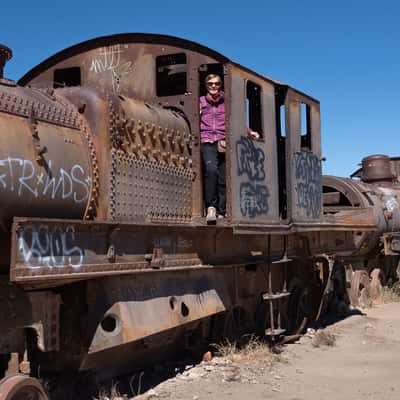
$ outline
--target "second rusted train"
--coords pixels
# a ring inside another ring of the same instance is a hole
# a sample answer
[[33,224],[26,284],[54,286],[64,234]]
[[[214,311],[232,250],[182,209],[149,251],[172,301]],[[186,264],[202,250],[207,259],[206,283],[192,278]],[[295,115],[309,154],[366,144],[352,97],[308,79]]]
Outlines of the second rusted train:
[[[35,67],[17,82],[0,78],[0,215],[2,252],[0,256],[2,335],[0,339],[1,369],[0,398],[13,399],[25,392],[44,400],[47,396],[33,375],[71,371],[124,369],[172,354],[179,348],[195,348],[203,343],[256,330],[273,338],[299,330],[333,304],[345,307],[351,302],[356,305],[362,288],[374,287],[396,278],[399,246],[398,160],[382,156],[367,157],[353,179],[322,176],[319,102],[298,90],[260,75],[199,44],[168,36],[145,34],[125,34],[94,39],[66,49]],[[227,137],[227,218],[212,226],[205,225],[199,143],[199,96],[205,93],[204,77],[211,72],[221,76],[225,92]],[[12,52],[3,46],[0,50],[0,70]],[[246,137],[246,125],[262,135],[257,142]]]

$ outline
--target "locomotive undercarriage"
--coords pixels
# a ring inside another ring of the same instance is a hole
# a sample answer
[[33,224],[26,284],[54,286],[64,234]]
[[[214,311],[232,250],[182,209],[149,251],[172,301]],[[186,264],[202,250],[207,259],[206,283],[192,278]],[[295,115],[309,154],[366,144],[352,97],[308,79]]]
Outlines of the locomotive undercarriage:
[[[79,370],[99,370],[106,368],[110,375],[178,354],[180,350],[199,351],[225,337],[235,340],[246,332],[256,333],[276,341],[285,334],[298,333],[334,304],[345,309],[348,303],[343,268],[326,254],[311,253],[311,246],[316,234],[311,232],[301,236],[235,235],[229,226],[199,227],[131,225],[52,220],[16,219],[13,226],[11,277],[19,286],[4,283],[12,300],[2,312],[3,320],[9,321],[0,349],[3,355],[2,371],[7,374],[30,370],[32,375]],[[134,241],[140,235],[142,241]]]
[[2,356],[2,371],[5,376],[23,372],[35,376],[59,373],[65,376],[66,371],[108,371],[102,377],[112,376],[190,351],[199,354],[210,344],[225,338],[236,340],[246,332],[268,337],[274,344],[285,335],[302,333],[307,325],[331,311],[343,316],[349,311],[349,305],[360,306],[367,290],[369,294],[380,291],[382,286],[395,280],[398,257],[377,255],[373,258],[345,256],[352,248],[342,247],[341,252],[328,251],[328,243],[339,243],[349,232],[310,232],[299,235],[235,235],[232,229],[223,225],[212,227],[157,226],[111,223],[96,223],[79,221],[26,219],[20,218],[13,223],[11,262],[11,276],[16,285],[3,281],[2,294],[11,301],[3,302],[1,313],[5,328],[0,345]]

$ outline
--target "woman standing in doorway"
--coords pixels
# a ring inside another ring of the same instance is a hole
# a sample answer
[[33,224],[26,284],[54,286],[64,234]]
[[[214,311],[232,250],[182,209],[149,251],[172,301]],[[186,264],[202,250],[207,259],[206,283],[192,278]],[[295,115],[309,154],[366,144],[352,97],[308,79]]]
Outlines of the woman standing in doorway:
[[200,97],[200,125],[201,147],[201,154],[203,165],[204,198],[207,211],[206,220],[207,224],[215,223],[217,216],[225,217],[226,213],[226,171],[225,148],[226,144],[225,140],[226,136],[225,127],[225,111],[224,94],[221,89],[222,83],[220,75],[210,74],[205,79],[207,94]]
[[[225,112],[224,92],[222,90],[222,82],[220,76],[215,74],[209,74],[205,79],[205,83],[207,94],[200,97],[200,125],[201,147],[201,154],[203,166],[204,200],[207,211],[206,220],[207,224],[215,224],[217,218],[224,218],[226,215],[226,164],[225,151],[226,147]],[[249,136],[254,139],[258,139],[260,134],[248,129]]]

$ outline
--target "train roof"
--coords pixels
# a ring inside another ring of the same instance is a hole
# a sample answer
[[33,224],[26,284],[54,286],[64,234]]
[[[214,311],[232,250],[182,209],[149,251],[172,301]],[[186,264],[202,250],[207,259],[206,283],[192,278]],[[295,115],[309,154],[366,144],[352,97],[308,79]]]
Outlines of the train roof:
[[[74,45],[58,52],[45,60],[33,68],[19,79],[18,84],[23,86],[26,85],[37,76],[60,62],[78,54],[100,47],[104,47],[124,43],[140,43],[149,44],[168,45],[196,52],[210,57],[221,63],[230,63],[264,79],[278,85],[289,87],[289,85],[262,75],[240,64],[235,62],[218,52],[208,47],[192,41],[174,36],[148,33],[120,33],[91,39]],[[303,95],[308,97],[314,101],[319,102],[318,100],[299,90],[292,88]]]

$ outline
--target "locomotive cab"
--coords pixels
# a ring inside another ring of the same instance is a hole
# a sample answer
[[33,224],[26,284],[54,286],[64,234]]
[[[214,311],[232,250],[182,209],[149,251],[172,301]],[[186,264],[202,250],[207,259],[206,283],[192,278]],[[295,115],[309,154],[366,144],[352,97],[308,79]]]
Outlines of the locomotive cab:
[[[202,65],[199,70],[200,95],[205,94],[204,78],[210,73],[218,74],[223,80],[225,96],[227,143],[227,205],[232,224],[237,232],[253,229],[266,231],[278,229],[288,229],[290,224],[297,224],[297,229],[301,229],[301,225],[320,222],[322,214],[320,126],[319,102],[297,91],[249,71],[241,66],[230,62],[223,65],[214,64]],[[248,129],[258,132],[261,138],[252,140],[247,134]]]
[[[264,224],[263,230],[286,229],[293,227],[297,230],[320,223],[322,218],[321,169],[320,123],[319,102],[287,86],[250,72],[235,64],[231,64],[229,69],[230,73],[230,97],[228,117],[230,152],[230,171],[228,183],[230,187],[232,220],[238,231],[247,230],[252,224],[257,231]],[[260,133],[260,139],[254,141],[246,136],[246,126]]]

